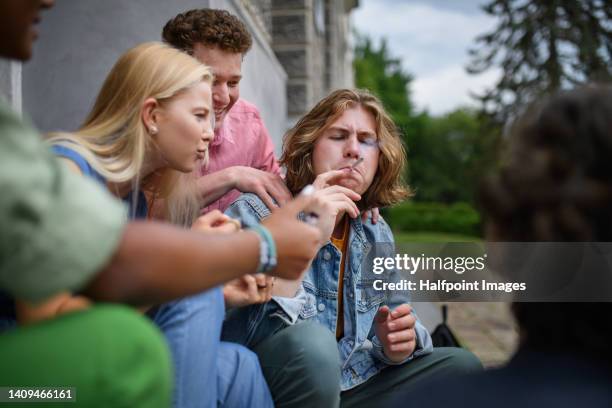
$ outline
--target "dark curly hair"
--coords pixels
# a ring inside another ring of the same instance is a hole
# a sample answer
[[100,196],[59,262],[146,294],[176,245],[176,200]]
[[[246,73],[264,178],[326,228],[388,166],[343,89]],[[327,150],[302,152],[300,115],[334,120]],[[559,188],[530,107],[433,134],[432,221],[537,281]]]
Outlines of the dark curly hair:
[[244,54],[249,50],[252,44],[252,39],[243,22],[235,16],[224,10],[212,9],[195,9],[179,14],[167,22],[163,29],[162,35],[163,41],[192,55],[194,46],[197,43],[219,47],[221,50]]
[[593,85],[573,91],[559,93],[542,104],[532,106],[526,115],[513,126],[510,135],[507,153],[497,174],[486,182],[481,190],[479,200],[487,218],[491,237],[500,241],[612,241],[612,111],[612,87]]
[[[577,90],[559,93],[541,104],[534,105],[528,112],[511,130],[506,158],[502,163],[498,172],[482,186],[478,200],[487,221],[488,239],[495,241],[587,241],[612,242],[612,86],[592,85]],[[612,364],[612,349],[608,346],[612,340],[612,303],[514,303],[512,309],[524,336],[522,344],[530,349],[579,353]]]

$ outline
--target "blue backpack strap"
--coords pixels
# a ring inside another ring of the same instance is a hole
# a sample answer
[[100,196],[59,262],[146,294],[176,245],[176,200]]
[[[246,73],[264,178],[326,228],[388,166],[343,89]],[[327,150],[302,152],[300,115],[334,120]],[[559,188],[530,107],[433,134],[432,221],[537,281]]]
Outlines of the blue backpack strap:
[[135,208],[134,205],[134,191],[131,192],[122,200],[127,204],[129,209],[129,213],[128,215],[130,219],[148,219],[148,206],[146,197],[143,191],[139,189],[135,202]]
[[51,148],[52,152],[57,156],[66,158],[74,162],[85,176],[92,178],[101,183],[105,183],[105,179],[97,172],[93,168],[81,154],[74,150],[62,145],[52,145]]

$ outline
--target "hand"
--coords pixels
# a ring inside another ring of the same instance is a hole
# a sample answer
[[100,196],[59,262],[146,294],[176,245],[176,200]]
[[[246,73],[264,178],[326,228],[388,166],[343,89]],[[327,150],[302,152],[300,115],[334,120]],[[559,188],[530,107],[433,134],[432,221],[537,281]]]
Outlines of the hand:
[[307,211],[316,213],[318,217],[316,225],[321,230],[322,239],[326,240],[331,236],[337,221],[347,212],[351,218],[355,218],[359,216],[359,210],[355,203],[361,199],[361,196],[352,190],[342,186],[330,184],[331,180],[340,178],[346,174],[346,170],[334,170],[318,175],[313,184],[316,190],[312,196],[314,200],[312,205],[307,208]]
[[28,324],[48,319],[54,318],[62,314],[88,308],[91,304],[90,300],[82,296],[75,296],[68,292],[62,292],[47,299],[41,303],[35,305],[16,299],[15,304],[18,324]]
[[280,176],[268,172],[245,166],[236,166],[231,168],[231,177],[233,186],[240,191],[254,193],[265,203],[268,208],[272,209],[283,205],[291,199],[291,194]]
[[321,240],[321,234],[318,229],[297,219],[299,213],[312,204],[314,197],[302,195],[287,203],[282,208],[273,210],[273,214],[261,223],[271,232],[277,251],[277,266],[270,275],[288,279],[298,279],[307,268],[319,249],[319,244]]
[[240,231],[240,222],[224,214],[218,210],[214,210],[200,217],[192,224],[192,230],[195,230],[203,232],[222,233],[230,233]]
[[384,354],[391,360],[395,362],[401,362],[410,356],[414,351],[416,347],[416,335],[415,328],[416,318],[411,314],[412,310],[411,306],[407,304],[402,304],[396,308],[392,313],[386,305],[379,308],[374,319],[375,331],[377,337],[383,346]]
[[319,216],[315,225],[321,232],[322,239],[326,241],[332,234],[337,221],[346,213],[352,218],[359,217],[359,210],[354,201],[361,199],[360,195],[349,189],[341,186],[329,186],[312,194],[313,202],[306,211],[315,213]]
[[274,277],[259,273],[260,274],[246,275],[240,278],[232,280],[224,285],[223,290],[226,307],[241,307],[249,305],[268,302],[272,296],[272,290],[274,283]]
[[56,314],[59,315],[73,312],[83,310],[90,308],[92,304],[91,300],[83,296],[76,295],[71,297],[64,300],[58,307]]
[[364,211],[362,214],[362,222],[366,222],[369,216],[371,216],[371,223],[375,225],[378,221],[380,217],[380,213],[378,208],[376,207],[368,211]]

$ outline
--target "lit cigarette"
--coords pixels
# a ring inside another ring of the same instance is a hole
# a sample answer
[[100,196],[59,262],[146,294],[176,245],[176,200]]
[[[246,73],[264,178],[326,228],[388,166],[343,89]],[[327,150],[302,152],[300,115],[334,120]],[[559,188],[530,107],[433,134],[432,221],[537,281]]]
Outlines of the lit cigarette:
[[361,157],[351,166],[351,170],[352,169],[356,168],[357,165],[361,163],[364,159],[365,158]]

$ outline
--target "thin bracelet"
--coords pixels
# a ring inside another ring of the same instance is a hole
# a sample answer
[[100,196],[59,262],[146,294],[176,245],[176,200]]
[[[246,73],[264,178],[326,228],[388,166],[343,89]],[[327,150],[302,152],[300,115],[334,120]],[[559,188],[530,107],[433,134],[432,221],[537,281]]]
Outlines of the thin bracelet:
[[275,242],[271,234],[267,228],[259,224],[251,225],[250,229],[257,233],[260,238],[260,262],[257,273],[266,273],[272,270],[276,267],[277,263],[276,255],[277,255]]

